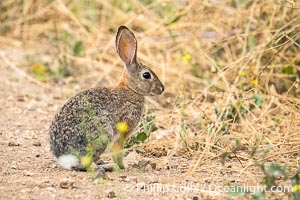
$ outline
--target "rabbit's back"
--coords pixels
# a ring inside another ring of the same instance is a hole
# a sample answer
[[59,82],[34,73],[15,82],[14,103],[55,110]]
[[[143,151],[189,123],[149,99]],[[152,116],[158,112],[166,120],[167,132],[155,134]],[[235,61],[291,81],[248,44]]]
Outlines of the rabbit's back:
[[58,158],[63,155],[74,154],[84,155],[86,153],[88,146],[98,155],[104,151],[109,141],[113,141],[118,135],[117,127],[117,123],[124,122],[128,125],[127,138],[137,125],[141,117],[144,101],[144,97],[139,95],[132,91],[124,88],[116,88],[112,89],[106,88],[96,88],[94,89],[86,90],[76,95],[66,103],[55,117],[50,128],[50,140],[51,150],[55,157]]

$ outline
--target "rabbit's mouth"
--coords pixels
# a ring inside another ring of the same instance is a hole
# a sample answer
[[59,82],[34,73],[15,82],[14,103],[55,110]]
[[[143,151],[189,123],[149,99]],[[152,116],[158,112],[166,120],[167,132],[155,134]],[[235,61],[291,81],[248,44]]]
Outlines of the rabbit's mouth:
[[164,92],[164,88],[165,89],[163,85],[156,87],[155,89],[150,92],[150,96],[155,96],[160,95]]

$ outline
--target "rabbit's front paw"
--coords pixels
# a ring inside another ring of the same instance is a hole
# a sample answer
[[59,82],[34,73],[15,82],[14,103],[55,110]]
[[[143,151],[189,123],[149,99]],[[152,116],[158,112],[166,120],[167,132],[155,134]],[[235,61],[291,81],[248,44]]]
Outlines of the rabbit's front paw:
[[115,163],[106,163],[108,164],[103,164],[97,165],[98,170],[99,169],[103,169],[107,172],[110,172],[115,171],[119,169],[118,165]]

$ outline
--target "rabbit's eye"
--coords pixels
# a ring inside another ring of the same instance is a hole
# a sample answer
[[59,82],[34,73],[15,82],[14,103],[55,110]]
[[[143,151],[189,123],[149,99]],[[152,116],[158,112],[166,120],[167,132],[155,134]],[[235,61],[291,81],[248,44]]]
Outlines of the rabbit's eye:
[[151,74],[148,72],[146,72],[142,74],[143,76],[143,78],[147,79],[151,79]]

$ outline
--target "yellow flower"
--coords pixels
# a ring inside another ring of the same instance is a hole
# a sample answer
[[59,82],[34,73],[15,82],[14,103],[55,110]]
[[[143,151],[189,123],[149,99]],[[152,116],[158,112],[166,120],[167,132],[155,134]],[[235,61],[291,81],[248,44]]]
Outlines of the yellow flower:
[[45,66],[39,64],[35,64],[35,65],[30,66],[30,68],[34,73],[39,74],[45,74],[47,69],[46,70]]
[[186,54],[182,57],[183,59],[183,60],[187,61],[185,62],[190,62],[191,60],[191,55],[190,54]]
[[258,84],[258,80],[257,79],[253,79],[252,81],[251,79],[251,82],[253,85],[257,85]]
[[293,187],[293,192],[297,192],[300,191],[300,185],[299,184],[294,186]]
[[42,80],[44,79],[47,72],[47,68],[43,65],[38,64],[30,66],[30,69],[32,73],[33,73],[35,77]]
[[244,70],[242,70],[240,75],[243,76],[245,76],[246,75],[246,71]]
[[92,162],[92,156],[87,155],[81,158],[81,164],[86,167],[90,166]]
[[117,128],[120,133],[124,133],[128,131],[128,126],[126,122],[121,122],[117,123]]

